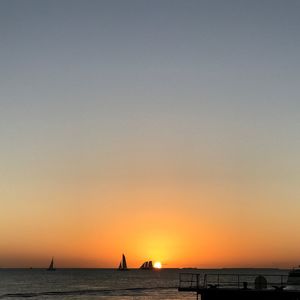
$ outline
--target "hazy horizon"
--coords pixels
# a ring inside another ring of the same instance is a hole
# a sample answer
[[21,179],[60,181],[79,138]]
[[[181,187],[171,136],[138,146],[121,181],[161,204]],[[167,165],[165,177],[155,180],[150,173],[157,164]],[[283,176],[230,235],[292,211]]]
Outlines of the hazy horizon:
[[1,0],[0,5],[0,133],[1,137],[0,158],[0,267],[45,266],[53,255],[59,266],[117,267],[122,253],[126,254],[129,266],[137,267],[145,260],[161,261],[164,267],[235,267],[239,266],[292,267],[300,264],[300,246],[298,242],[300,201],[300,100],[299,96],[300,62],[300,1],[292,0],[217,1],[95,0]]

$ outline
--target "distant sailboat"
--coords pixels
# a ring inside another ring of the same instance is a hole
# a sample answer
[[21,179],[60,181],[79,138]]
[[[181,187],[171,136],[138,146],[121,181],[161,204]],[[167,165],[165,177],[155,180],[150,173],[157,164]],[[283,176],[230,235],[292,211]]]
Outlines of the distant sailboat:
[[147,270],[151,270],[153,269],[153,265],[152,261],[148,261],[144,262],[141,266],[140,269]]
[[125,270],[127,271],[128,270],[125,256],[126,255],[122,254],[122,259],[119,265],[118,271],[119,270],[123,271]]
[[54,271],[57,269],[55,268],[54,267],[54,261],[53,256],[50,264],[47,270],[50,271]]

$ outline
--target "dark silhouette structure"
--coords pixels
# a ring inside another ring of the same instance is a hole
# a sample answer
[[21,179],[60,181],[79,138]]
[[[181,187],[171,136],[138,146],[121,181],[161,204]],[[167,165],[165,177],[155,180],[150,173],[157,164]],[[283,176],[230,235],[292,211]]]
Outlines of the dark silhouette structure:
[[140,269],[145,270],[153,270],[153,265],[152,261],[148,261],[144,262],[141,266]]
[[126,271],[128,270],[127,265],[126,258],[124,254],[122,254],[122,259],[119,265],[118,270],[122,271]]
[[55,268],[54,267],[54,259],[53,256],[49,266],[47,270],[50,271],[54,271],[57,269]]

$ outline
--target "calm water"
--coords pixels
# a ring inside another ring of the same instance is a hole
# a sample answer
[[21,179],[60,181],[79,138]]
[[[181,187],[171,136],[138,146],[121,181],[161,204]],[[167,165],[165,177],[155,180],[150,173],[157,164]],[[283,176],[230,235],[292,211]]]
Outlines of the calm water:
[[100,269],[59,269],[53,272],[49,272],[41,269],[0,269],[0,299],[22,299],[29,297],[33,299],[116,299],[114,300],[129,299],[195,299],[192,294],[182,294],[177,291],[178,284],[179,270],[175,269],[169,270],[150,271],[140,270],[131,270],[127,272],[121,272],[116,270]]
[[[179,274],[188,270],[168,269],[156,271],[134,270],[124,272],[108,269],[59,269],[54,272],[49,272],[42,269],[0,269],[0,299],[22,299],[30,297],[30,299],[55,299],[59,300],[64,299],[102,299],[125,300],[134,299],[138,300],[161,299],[183,299],[188,300],[195,299],[194,293],[179,293],[177,290],[179,282]],[[204,270],[206,271],[197,270],[198,273],[211,272],[223,272],[228,273],[228,270]],[[267,270],[268,273],[272,272],[275,274],[285,272],[281,270]],[[253,271],[251,272],[264,273],[261,271]],[[242,269],[237,272],[243,272]],[[245,270],[244,272],[250,272]],[[229,271],[234,273],[235,271]]]

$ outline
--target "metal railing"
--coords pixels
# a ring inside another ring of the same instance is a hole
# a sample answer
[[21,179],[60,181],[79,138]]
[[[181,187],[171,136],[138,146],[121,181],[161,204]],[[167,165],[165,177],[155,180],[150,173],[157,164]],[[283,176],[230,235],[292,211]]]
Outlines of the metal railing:
[[[182,288],[192,289],[207,288],[249,288],[253,289],[272,288],[281,288],[285,286],[287,281],[287,274],[246,274],[242,273],[238,274],[222,273],[179,273],[179,287]],[[257,280],[258,276],[262,281]]]
[[180,273],[179,276],[179,287],[184,288],[199,288],[203,286],[204,279],[202,274],[188,273]]

